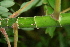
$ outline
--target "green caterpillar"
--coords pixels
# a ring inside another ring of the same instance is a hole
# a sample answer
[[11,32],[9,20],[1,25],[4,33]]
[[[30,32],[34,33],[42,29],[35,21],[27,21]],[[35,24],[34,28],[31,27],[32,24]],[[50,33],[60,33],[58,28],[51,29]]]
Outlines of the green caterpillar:
[[43,28],[44,26],[44,28],[52,26],[60,26],[61,23],[62,26],[66,25],[70,25],[70,21],[69,23],[70,19],[69,16],[66,16],[62,17],[60,23],[52,18],[50,17],[52,16],[36,16],[32,17],[24,17],[12,18],[1,18],[0,21],[0,27],[6,27],[7,26],[12,27],[13,24],[16,23],[18,24],[18,28]]

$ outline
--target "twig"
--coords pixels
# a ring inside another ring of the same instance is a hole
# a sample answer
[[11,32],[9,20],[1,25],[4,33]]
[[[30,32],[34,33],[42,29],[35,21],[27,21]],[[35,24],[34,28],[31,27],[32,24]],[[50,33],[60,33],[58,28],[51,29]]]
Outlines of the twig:
[[70,8],[68,8],[64,10],[60,13],[64,13],[70,10]]
[[7,34],[5,30],[5,28],[0,28],[0,30],[6,39],[8,46],[9,47],[11,47],[10,41]]
[[19,15],[21,14],[19,13],[23,12],[21,11],[25,9],[23,8],[26,8],[30,3],[34,1],[35,0],[31,0],[31,1],[27,3],[27,4],[17,11],[13,13],[13,14],[8,17],[10,18],[14,18],[18,16]]
[[[18,37],[18,27],[17,23],[15,23],[11,26],[13,27],[14,35],[14,47],[17,47]],[[17,11],[13,13],[13,14],[8,17],[10,18],[14,18],[21,14],[22,10],[24,10],[24,8],[26,8],[30,3],[34,1],[35,0],[31,0],[31,1],[27,3],[27,4]]]
[[18,37],[18,27],[17,23],[15,23],[11,26],[13,27],[14,35],[14,47],[17,47]]
[[54,12],[52,16],[55,20],[59,20],[59,16],[61,7],[61,0],[55,0],[55,3]]

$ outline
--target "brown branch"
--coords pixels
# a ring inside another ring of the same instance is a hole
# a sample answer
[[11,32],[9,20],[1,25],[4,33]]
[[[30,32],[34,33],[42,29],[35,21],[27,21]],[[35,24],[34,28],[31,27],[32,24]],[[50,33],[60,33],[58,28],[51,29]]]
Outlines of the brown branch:
[[13,14],[8,17],[10,18],[14,18],[18,16],[19,15],[21,14],[19,13],[23,12],[21,11],[25,9],[23,8],[26,8],[29,4],[33,2],[35,0],[31,0],[31,1],[27,3],[27,4],[17,11],[13,13]]
[[[11,26],[13,27],[14,35],[14,47],[17,47],[18,37],[18,27],[17,23],[15,23]],[[33,2],[35,0],[31,0],[31,1],[27,3],[27,4],[17,11],[13,13],[13,14],[8,17],[10,18],[14,18],[21,14],[22,10],[24,10],[24,8],[26,8],[29,4]]]
[[7,34],[5,30],[5,28],[0,28],[0,30],[6,39],[8,46],[9,47],[11,47],[10,41]]
[[59,16],[61,7],[61,0],[55,0],[55,3],[54,12],[52,16],[52,18],[56,19],[54,20],[59,20]]
[[13,27],[14,35],[14,47],[17,47],[18,37],[18,25],[19,24],[15,23],[11,26]]
[[70,8],[68,8],[64,10],[60,13],[64,13],[70,10]]

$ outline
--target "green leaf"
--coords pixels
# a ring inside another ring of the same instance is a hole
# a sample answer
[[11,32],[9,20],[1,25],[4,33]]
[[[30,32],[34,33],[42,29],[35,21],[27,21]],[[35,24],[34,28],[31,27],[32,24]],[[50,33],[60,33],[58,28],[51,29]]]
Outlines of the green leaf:
[[42,45],[42,42],[38,42],[36,45],[36,47],[42,47],[43,43]]
[[42,45],[44,45],[45,47],[49,47],[48,46],[50,42],[50,38],[47,38],[47,39],[43,36],[39,37],[41,38]]
[[[20,8],[24,7],[26,8],[23,9],[21,13],[27,11],[28,10],[37,4],[39,0],[34,0],[34,1],[29,4],[28,3],[30,2],[26,2],[22,4]],[[25,5],[29,5],[27,6],[25,7]]]
[[1,6],[9,8],[8,7],[14,6],[12,5],[16,4],[12,1],[1,1]]
[[47,13],[48,15],[53,13],[53,9],[51,7],[47,6]]
[[47,4],[49,2],[46,0],[42,0],[43,4]]
[[11,43],[12,41],[13,43],[14,39],[13,37],[9,37]]
[[1,3],[0,1],[0,5],[1,7]]
[[64,26],[65,29],[67,34],[67,37],[70,38],[70,26]]
[[52,7],[53,9],[55,5],[55,0],[50,1],[52,0],[48,0],[49,3]]
[[13,36],[14,35],[13,30],[12,28],[7,29],[9,28],[6,28],[6,29],[8,36]]
[[33,28],[22,28],[22,30],[30,31],[35,29]]
[[54,32],[56,28],[57,27],[49,27],[47,28],[45,33],[47,34],[48,33],[51,37],[51,39],[54,35]]
[[13,0],[3,0],[6,1],[15,1]]
[[3,18],[4,17],[7,17],[13,13],[7,12],[6,13],[2,13]]
[[37,7],[42,5],[42,0],[38,2],[36,6],[37,6]]
[[10,11],[6,8],[1,6],[0,7],[0,14],[4,13],[3,14],[6,12]]
[[0,38],[0,42],[2,43],[6,43],[5,38]]
[[58,32],[59,36],[59,39],[60,47],[67,47],[64,45],[67,45],[63,42],[65,41],[64,37],[61,32]]
[[24,7],[28,2],[24,2],[21,6],[20,8]]

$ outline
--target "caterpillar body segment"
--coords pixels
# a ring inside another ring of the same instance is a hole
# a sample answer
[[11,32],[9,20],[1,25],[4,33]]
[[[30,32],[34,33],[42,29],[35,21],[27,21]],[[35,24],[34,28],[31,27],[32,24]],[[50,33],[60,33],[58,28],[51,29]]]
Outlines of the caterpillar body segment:
[[[18,24],[18,28],[44,28],[52,26],[57,26],[61,25],[57,22],[59,21],[56,21],[52,18],[49,16],[36,16],[32,17],[24,17],[12,18],[1,18],[0,21],[0,27],[12,27],[13,24],[16,23]],[[50,21],[49,22],[49,20],[50,20]]]
[[16,21],[16,18],[1,18],[0,21],[0,27],[7,27],[7,26],[11,27],[13,23],[17,22]]

